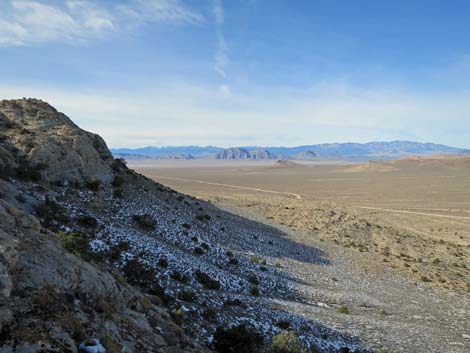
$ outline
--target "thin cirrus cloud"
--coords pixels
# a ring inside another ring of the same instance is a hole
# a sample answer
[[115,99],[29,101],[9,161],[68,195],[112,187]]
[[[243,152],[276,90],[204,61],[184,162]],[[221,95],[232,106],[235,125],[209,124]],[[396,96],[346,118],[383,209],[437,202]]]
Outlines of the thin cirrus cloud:
[[223,6],[221,0],[213,0],[213,11],[215,18],[216,29],[217,43],[217,47],[215,55],[215,63],[214,68],[217,73],[223,78],[227,78],[226,69],[228,62],[228,48],[223,32],[224,17],[225,17]]
[[4,0],[0,5],[0,46],[26,46],[60,42],[71,43],[81,43],[104,36],[115,31],[126,30],[148,22],[179,22],[193,24],[204,22],[204,16],[184,6],[176,0],[133,0],[125,3],[116,1],[106,5],[102,1],[82,0],[69,0],[59,4],[43,0],[39,1],[27,0]]

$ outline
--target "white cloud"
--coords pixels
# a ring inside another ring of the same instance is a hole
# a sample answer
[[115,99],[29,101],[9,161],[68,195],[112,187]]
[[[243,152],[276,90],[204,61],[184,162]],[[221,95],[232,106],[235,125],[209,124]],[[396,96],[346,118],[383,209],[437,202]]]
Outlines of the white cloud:
[[179,22],[192,24],[204,22],[203,16],[185,7],[176,0],[133,0],[123,3],[113,2],[107,5],[103,1],[93,0],[69,0],[58,5],[46,0],[3,0],[0,4],[0,46],[15,46],[38,45],[51,42],[82,43],[95,38],[100,38],[114,31],[127,30],[134,28],[144,23],[153,22]]
[[221,0],[213,0],[213,11],[215,18],[216,27],[217,45],[215,57],[215,63],[214,68],[217,73],[223,78],[227,77],[226,71],[226,67],[228,63],[228,49],[223,32],[224,17],[225,17],[223,6]]

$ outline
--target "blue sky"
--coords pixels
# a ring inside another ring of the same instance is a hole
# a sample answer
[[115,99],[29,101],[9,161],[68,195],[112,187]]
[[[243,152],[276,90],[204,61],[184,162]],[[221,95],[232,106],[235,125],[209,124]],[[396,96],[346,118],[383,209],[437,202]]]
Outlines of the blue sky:
[[82,127],[100,133],[111,147],[138,147],[150,145],[294,145],[333,142],[407,139],[470,148],[470,2],[462,0],[420,1],[248,0],[0,0],[0,98],[35,97],[46,100],[68,115]]

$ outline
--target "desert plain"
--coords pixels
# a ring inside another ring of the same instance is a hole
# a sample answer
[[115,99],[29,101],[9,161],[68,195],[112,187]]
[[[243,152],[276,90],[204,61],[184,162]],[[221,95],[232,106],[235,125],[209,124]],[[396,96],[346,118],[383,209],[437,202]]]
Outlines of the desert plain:
[[[128,166],[148,177],[179,191],[211,202],[224,209],[282,230],[292,241],[321,250],[329,263],[323,266],[297,263],[287,259],[278,264],[301,280],[299,290],[313,305],[299,307],[299,314],[319,319],[336,328],[403,352],[469,352],[470,346],[470,157],[450,156],[410,157],[391,161],[358,163],[327,161],[316,162],[295,161],[218,161],[212,160],[178,161],[147,160],[129,161]],[[324,309],[339,303],[343,309],[333,313]]]

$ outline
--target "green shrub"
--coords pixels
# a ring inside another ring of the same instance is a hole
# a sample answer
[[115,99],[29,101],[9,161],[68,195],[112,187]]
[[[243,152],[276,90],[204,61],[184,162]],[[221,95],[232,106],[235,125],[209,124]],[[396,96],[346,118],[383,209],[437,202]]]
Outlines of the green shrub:
[[303,348],[299,342],[295,332],[291,331],[284,331],[273,337],[271,348],[274,353],[300,353],[304,352]]
[[348,314],[350,313],[348,307],[344,306],[341,306],[337,308],[337,312],[341,314]]
[[257,353],[263,344],[263,337],[253,329],[242,324],[231,328],[227,328],[220,326],[217,328],[214,334],[214,347],[217,352],[222,353]]
[[58,233],[62,247],[69,252],[89,262],[92,258],[91,250],[89,244],[89,238],[85,235],[80,233],[74,232],[70,233],[60,232]]
[[179,325],[182,325],[185,315],[184,311],[180,308],[178,309],[173,309],[170,314],[174,322]]

